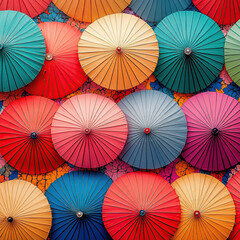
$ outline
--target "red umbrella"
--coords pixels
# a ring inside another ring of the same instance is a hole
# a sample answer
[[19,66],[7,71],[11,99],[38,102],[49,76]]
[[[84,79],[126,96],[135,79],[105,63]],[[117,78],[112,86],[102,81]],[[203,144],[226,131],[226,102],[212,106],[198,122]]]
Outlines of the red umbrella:
[[42,97],[34,96],[30,96],[16,100],[8,105],[0,116],[0,151],[5,160],[13,167],[22,172],[32,174],[42,174],[53,170],[60,166],[64,162],[55,150],[52,143],[51,136],[51,125],[53,116],[59,107],[59,105],[51,100]]
[[180,219],[181,211],[179,199],[175,191],[169,183],[159,175],[153,173],[143,172],[132,172],[124,175],[116,180],[110,187],[105,196],[103,204],[103,220],[106,228],[114,240],[131,240],[138,239],[136,240],[170,239],[174,234],[177,229]]
[[0,0],[0,10],[12,10],[21,12],[26,14],[32,18],[36,17],[38,15],[44,11],[48,6],[50,4],[51,0]]
[[105,165],[115,159],[120,153],[126,141],[128,129],[126,118],[120,108],[111,100],[103,96],[92,94],[85,94],[83,95],[78,95],[71,98],[64,103],[62,105],[56,113],[53,120],[52,127],[52,137],[54,145],[59,154],[68,162],[78,167],[91,168],[99,167]]
[[34,81],[27,86],[26,91],[34,95],[39,95],[45,97],[52,98],[50,99],[62,98],[78,89],[87,79],[87,77],[81,68],[78,58],[78,42],[81,35],[81,32],[69,25],[64,23],[54,22],[48,22],[46,23],[42,23],[38,25],[42,31],[43,35],[45,39],[46,47],[46,56],[45,60],[44,65],[41,71]]

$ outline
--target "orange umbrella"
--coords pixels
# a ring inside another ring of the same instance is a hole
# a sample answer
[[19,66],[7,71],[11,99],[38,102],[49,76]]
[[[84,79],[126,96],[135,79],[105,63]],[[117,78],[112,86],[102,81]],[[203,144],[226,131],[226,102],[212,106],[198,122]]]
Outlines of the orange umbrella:
[[52,220],[52,216],[50,206],[47,199],[43,193],[34,185],[26,181],[20,180],[12,180],[0,184],[0,239],[5,240],[26,240],[30,239],[39,240],[47,239],[51,226]]
[[132,15],[120,13],[106,16],[96,21],[88,26],[83,33],[79,42],[79,59],[83,69],[85,72],[94,82],[103,87],[115,90],[123,90],[131,88],[145,81],[152,73],[155,69],[159,57],[158,43],[154,32],[150,26],[142,20]]
[[178,229],[172,239],[180,240],[226,240],[231,232],[235,221],[235,206],[230,194],[225,185],[215,178],[209,175],[197,173],[193,173],[177,179],[172,185],[179,197],[182,211],[180,223]]
[[133,0],[78,0],[53,0],[53,3],[61,10],[67,15],[77,20],[87,22],[92,22],[99,18],[103,17],[103,16],[115,13],[119,13],[123,11],[131,2]]

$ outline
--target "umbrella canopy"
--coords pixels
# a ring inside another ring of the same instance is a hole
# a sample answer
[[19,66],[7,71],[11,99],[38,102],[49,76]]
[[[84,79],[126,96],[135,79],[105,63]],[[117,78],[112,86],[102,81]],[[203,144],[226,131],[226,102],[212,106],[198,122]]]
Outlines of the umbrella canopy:
[[224,63],[224,48],[225,38],[219,26],[211,19],[203,14],[192,11],[187,11],[183,12],[177,12],[170,15],[163,19],[157,26],[154,31],[155,31],[159,45],[159,60],[154,74],[159,81],[165,86],[175,91],[183,93],[190,93],[199,91],[205,88],[215,80],[222,68]]
[[131,0],[103,0],[99,1],[87,0],[53,0],[53,3],[61,10],[67,15],[77,20],[85,22],[92,22],[99,18],[103,17],[103,16],[115,13],[119,13],[121,12],[130,4]]
[[81,68],[78,58],[77,47],[81,33],[81,32],[67,24],[63,23],[55,22],[48,22],[46,23],[42,23],[38,25],[42,32],[45,39],[46,47],[46,55],[44,65],[42,69],[39,74],[33,82],[27,86],[26,91],[32,94],[50,98],[52,99],[61,98],[77,90],[87,79],[87,77],[84,72]]
[[79,42],[79,59],[84,71],[94,82],[103,87],[116,90],[123,90],[131,88],[145,81],[152,73],[155,69],[158,58],[158,43],[154,32],[150,26],[141,19],[129,14],[118,13],[106,16],[96,21],[87,27],[83,33]]
[[225,63],[226,69],[229,74],[229,75],[234,82],[238,85],[240,85],[240,69],[239,65],[240,57],[239,53],[240,51],[240,21],[238,21],[230,30],[227,35],[225,44],[225,48],[224,52],[225,56]]
[[78,167],[89,168],[96,168],[105,165],[115,159],[120,153],[126,141],[128,130],[126,118],[120,108],[111,100],[103,96],[92,94],[84,94],[72,97],[64,103],[55,114],[52,125],[52,137],[55,148],[64,159],[70,163]]
[[173,0],[169,1],[163,0],[132,0],[132,1],[129,7],[142,18],[150,22],[160,22],[162,19],[170,14],[175,12],[184,10],[191,4],[191,0]]
[[116,180],[110,187],[106,194],[103,205],[103,221],[106,228],[114,240],[131,240],[138,239],[145,240],[162,239],[166,240],[171,238],[177,229],[180,219],[181,212],[179,198],[170,184],[159,175],[153,173],[141,172],[132,172],[124,175]]
[[45,47],[44,38],[40,30],[35,22],[26,15],[22,13],[13,11],[1,11],[0,18],[0,66],[1,64],[0,73],[0,92],[7,92],[15,90],[20,88],[30,83],[37,75],[41,69],[44,62],[45,54]]
[[48,6],[50,4],[51,0],[1,0],[0,3],[0,10],[12,10],[21,12],[25,14],[26,14],[32,18],[36,17],[38,15],[44,11]]
[[239,0],[211,0],[213,1],[205,0],[193,0],[194,5],[199,9],[199,11],[206,15],[207,15],[220,25],[225,25],[232,24],[239,20],[240,16],[240,7]]
[[172,239],[173,240],[226,240],[233,228],[235,220],[235,206],[230,194],[225,186],[217,179],[209,175],[197,173],[191,173],[193,174],[186,175],[176,180],[172,185],[179,197],[181,206],[181,220],[178,229]]
[[167,95],[157,91],[147,90],[132,93],[121,100],[118,105],[126,115],[129,127],[129,132],[126,144],[121,153],[120,158],[134,167],[148,169],[156,169],[164,166],[170,163],[178,157],[184,146],[187,134],[187,123],[184,114],[181,109],[174,100]]
[[64,163],[64,161],[54,149],[51,138],[51,127],[52,119],[59,106],[58,104],[46,98],[35,96],[29,96],[14,101],[6,107],[0,117],[0,152],[8,164],[9,164],[21,172],[32,174],[40,174],[52,171]]
[[102,221],[102,204],[106,193],[109,187],[112,183],[112,180],[106,175],[96,172],[89,172],[75,171],[64,175],[51,184],[45,193],[50,204],[53,216],[52,225],[50,235],[51,239],[55,239],[94,240],[110,240],[110,237],[107,232]]
[[182,152],[182,156],[192,165],[198,168],[210,171],[221,171],[230,167],[238,163],[240,158],[240,144],[239,140],[240,134],[240,106],[237,100],[221,93],[211,92],[205,92],[194,96],[186,101],[183,105],[182,109],[186,116],[188,130],[186,144]]
[[0,239],[5,240],[29,239],[40,240],[47,239],[51,226],[52,220],[52,216],[50,207],[47,199],[41,191],[34,185],[26,181],[20,180],[12,180],[0,184]]
[[236,240],[240,239],[240,190],[240,172],[237,172],[228,182],[226,186],[227,186],[228,191],[230,192],[234,202],[236,210],[236,214],[235,223],[234,227],[229,237],[229,240]]

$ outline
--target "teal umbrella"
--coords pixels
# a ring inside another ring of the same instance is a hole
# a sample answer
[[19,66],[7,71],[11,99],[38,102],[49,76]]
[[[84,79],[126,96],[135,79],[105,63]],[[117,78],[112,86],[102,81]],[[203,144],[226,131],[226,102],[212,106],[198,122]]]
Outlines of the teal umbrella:
[[0,92],[7,92],[15,90],[20,88],[30,83],[38,74],[41,69],[45,59],[45,45],[44,38],[39,28],[35,22],[28,16],[22,13],[14,11],[1,11],[0,16],[0,87]]
[[224,63],[224,47],[225,39],[221,30],[214,20],[198,12],[183,11],[171,14],[160,22],[154,30],[158,39],[159,47],[159,60],[154,74],[159,81],[165,86],[175,91],[183,93],[188,93],[197,92],[207,87],[215,80],[222,68]]

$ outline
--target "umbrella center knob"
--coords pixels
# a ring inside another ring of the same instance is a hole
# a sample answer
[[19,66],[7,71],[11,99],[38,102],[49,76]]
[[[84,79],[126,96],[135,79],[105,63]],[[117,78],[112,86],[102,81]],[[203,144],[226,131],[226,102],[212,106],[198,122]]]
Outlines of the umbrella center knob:
[[38,138],[37,137],[37,133],[36,132],[32,132],[31,134],[31,138],[34,139]]
[[45,58],[47,61],[51,61],[53,58],[52,54],[48,53],[47,53],[45,57]]
[[13,218],[12,217],[8,217],[7,220],[8,222],[12,222],[13,220]]
[[196,210],[198,211],[194,211],[194,217],[199,218],[200,216],[200,211]]
[[0,44],[0,50],[4,49],[3,48],[3,44]]
[[140,210],[139,213],[139,215],[143,217],[144,215],[145,217],[146,212],[144,210]]
[[219,130],[217,128],[213,128],[212,131],[212,135],[217,136],[219,134]]
[[191,48],[187,47],[187,49],[186,47],[184,51],[185,55],[190,55],[192,52]]
[[77,218],[82,218],[83,216],[83,212],[80,211],[76,213]]
[[122,52],[122,48],[121,47],[117,47],[116,50],[117,53],[121,53]]
[[84,130],[85,134],[89,134],[90,133],[90,129],[88,128],[87,128]]
[[144,131],[145,134],[149,134],[151,132],[150,129],[151,128],[145,128]]

